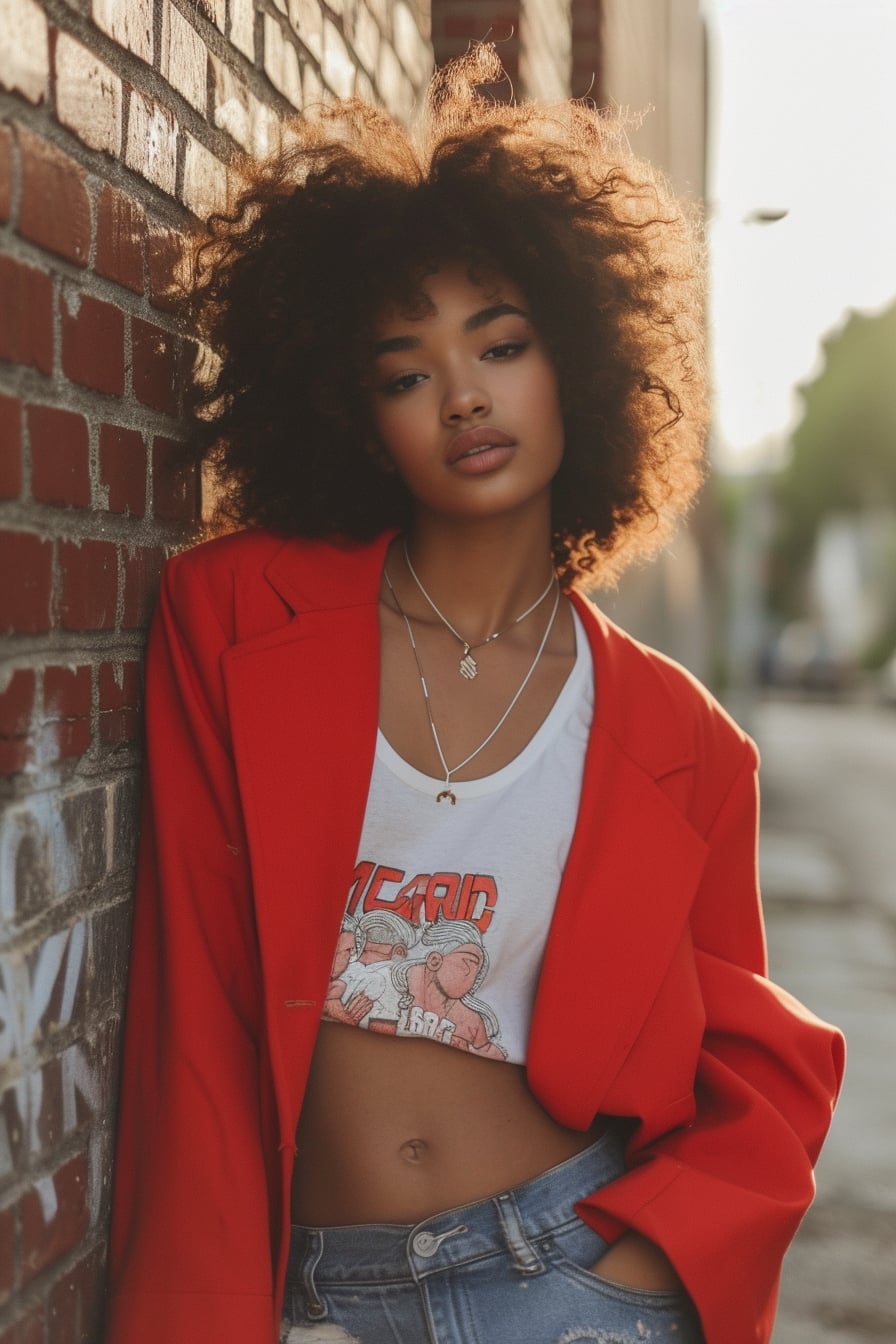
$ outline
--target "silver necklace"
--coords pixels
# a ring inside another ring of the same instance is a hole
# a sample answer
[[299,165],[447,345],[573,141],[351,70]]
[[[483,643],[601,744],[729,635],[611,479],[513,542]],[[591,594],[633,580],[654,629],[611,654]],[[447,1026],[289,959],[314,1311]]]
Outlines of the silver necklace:
[[383,573],[391,595],[399,613],[404,620],[422,688],[427,716],[436,750],[445,775],[444,787],[436,796],[437,803],[447,800],[456,805],[456,796],[451,786],[451,776],[466,766],[492,741],[511,713],[532,676],[544,650],[552,629],[559,605],[560,590],[557,584],[552,612],[536,654],[518,689],[496,725],[482,742],[462,761],[453,767],[448,767],[437,731],[425,678],[410,620],[402,606],[389,576],[388,570],[384,568]]
[[546,598],[554,583],[554,576],[552,572],[547,586],[538,598],[524,611],[505,626],[489,635],[486,639],[472,644],[466,640],[441,611],[430,596],[416,572],[409,556],[406,536],[403,540],[404,557],[410,573],[417,587],[431,608],[442,622],[462,645],[463,649],[459,664],[460,674],[468,680],[474,680],[478,671],[478,665],[472,654],[472,650],[480,648],[497,639],[531,614]]

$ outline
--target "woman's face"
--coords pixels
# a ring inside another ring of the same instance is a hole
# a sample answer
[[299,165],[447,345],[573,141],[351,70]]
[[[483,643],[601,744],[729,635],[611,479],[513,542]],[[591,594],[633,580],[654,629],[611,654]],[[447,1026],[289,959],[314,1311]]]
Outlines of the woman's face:
[[456,519],[504,515],[522,510],[550,519],[550,485],[563,455],[563,426],[554,366],[528,314],[528,302],[518,286],[503,277],[489,277],[481,284],[472,281],[464,264],[447,266],[425,279],[422,287],[430,309],[424,315],[410,317],[393,306],[383,310],[374,326],[373,351],[368,381],[373,421],[379,448],[389,468],[396,470],[415,501],[418,520],[426,513]]

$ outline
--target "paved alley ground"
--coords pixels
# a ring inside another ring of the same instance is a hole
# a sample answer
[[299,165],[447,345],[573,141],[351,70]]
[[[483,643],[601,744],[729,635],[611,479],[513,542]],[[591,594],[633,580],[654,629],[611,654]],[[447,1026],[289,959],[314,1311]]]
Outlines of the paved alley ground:
[[818,1171],[819,1194],[786,1261],[783,1293],[773,1344],[878,1344],[896,1341],[896,711],[864,705],[769,701],[760,705],[750,726],[762,751],[763,811],[761,862],[772,976],[821,1016],[838,1024],[846,1033],[849,1053],[846,1086]]

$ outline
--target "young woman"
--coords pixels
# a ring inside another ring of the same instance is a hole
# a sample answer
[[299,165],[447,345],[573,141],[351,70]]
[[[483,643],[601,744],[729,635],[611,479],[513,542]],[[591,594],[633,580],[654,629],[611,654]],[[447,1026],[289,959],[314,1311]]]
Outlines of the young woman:
[[483,47],[434,81],[428,123],[415,144],[384,115],[353,102],[296,125],[291,150],[257,172],[233,219],[216,218],[201,257],[194,312],[218,361],[197,392],[197,456],[217,469],[219,513],[243,528],[176,557],[167,569],[147,667],[149,763],[116,1177],[108,1344],[314,1344],[537,1344],[584,1339],[626,1344],[752,1344],[769,1339],[781,1257],[812,1195],[811,1168],[829,1121],[842,1061],[840,1037],[767,981],[755,879],[755,748],[685,671],[626,637],[580,595],[661,541],[696,487],[704,418],[698,250],[668,193],[589,107],[493,107],[472,90],[497,75],[494,52]]

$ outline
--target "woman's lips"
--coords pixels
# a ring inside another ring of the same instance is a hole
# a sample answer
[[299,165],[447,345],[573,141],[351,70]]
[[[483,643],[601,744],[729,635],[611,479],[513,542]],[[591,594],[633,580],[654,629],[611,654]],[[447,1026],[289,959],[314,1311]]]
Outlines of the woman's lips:
[[446,457],[447,464],[465,474],[480,474],[494,470],[510,459],[516,446],[516,441],[509,435],[493,427],[480,426],[473,429],[462,431],[451,440]]
[[505,464],[514,454],[514,445],[493,445],[476,450],[455,460],[451,464],[452,469],[463,474],[483,474],[497,469]]

